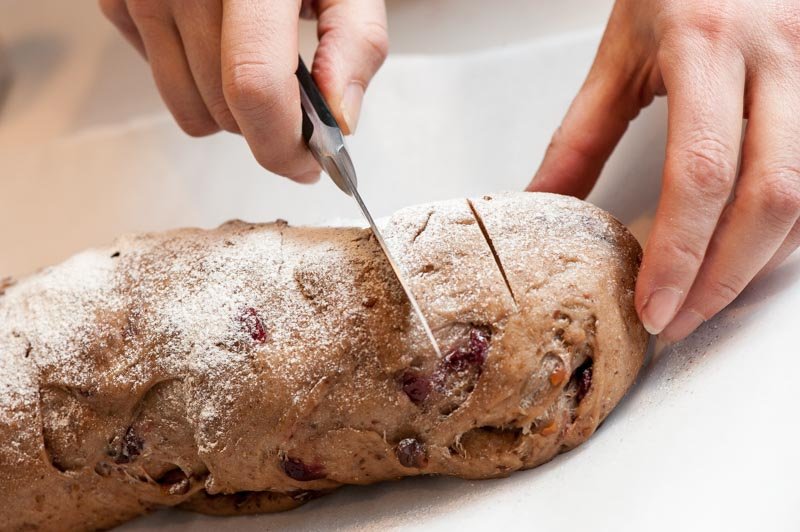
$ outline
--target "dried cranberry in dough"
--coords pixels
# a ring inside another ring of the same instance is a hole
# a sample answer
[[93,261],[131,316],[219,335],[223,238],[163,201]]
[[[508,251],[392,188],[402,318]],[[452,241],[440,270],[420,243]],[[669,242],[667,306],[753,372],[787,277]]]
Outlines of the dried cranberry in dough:
[[287,456],[281,459],[281,467],[286,475],[294,480],[303,481],[308,481],[317,480],[325,478],[325,471],[323,466],[319,464],[307,464],[299,458],[289,457]]
[[432,383],[430,378],[420,373],[416,370],[407,370],[403,375],[401,379],[402,389],[413,403],[418,405],[424,402],[430,394],[432,389]]
[[428,462],[425,445],[414,438],[405,438],[398,443],[396,449],[396,455],[399,461],[404,467],[415,468],[424,468]]
[[239,318],[243,329],[246,333],[250,335],[253,340],[259,343],[264,343],[268,338],[266,330],[257,312],[254,308],[249,307],[245,309]]
[[444,360],[446,368],[453,371],[462,371],[471,367],[481,369],[485,361],[490,342],[490,334],[476,328],[471,330],[469,340],[466,346],[459,347],[447,355]]

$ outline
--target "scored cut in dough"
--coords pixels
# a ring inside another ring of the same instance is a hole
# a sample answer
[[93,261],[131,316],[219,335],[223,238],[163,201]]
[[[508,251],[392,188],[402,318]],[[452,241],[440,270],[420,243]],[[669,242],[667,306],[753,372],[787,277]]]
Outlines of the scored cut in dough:
[[382,230],[405,271],[442,349],[442,359],[435,355],[370,231],[352,228],[293,228],[285,222],[258,225],[235,221],[209,231],[189,229],[120,238],[109,248],[88,251],[12,285],[6,282],[0,292],[0,439],[0,489],[9,496],[0,518],[12,528],[87,529],[112,526],[161,505],[225,515],[290,509],[343,484],[364,484],[418,474],[444,474],[476,479],[501,476],[542,463],[586,440],[630,386],[642,362],[647,337],[633,310],[633,290],[641,249],[624,227],[606,213],[579,200],[547,194],[518,193],[416,206],[395,213]]

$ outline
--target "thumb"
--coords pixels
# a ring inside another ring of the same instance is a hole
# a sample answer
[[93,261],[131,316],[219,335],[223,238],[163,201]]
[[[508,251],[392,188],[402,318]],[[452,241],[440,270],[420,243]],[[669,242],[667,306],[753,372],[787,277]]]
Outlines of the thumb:
[[643,105],[631,76],[619,65],[619,61],[610,60],[608,50],[601,49],[587,78],[552,138],[539,169],[526,190],[530,191],[553,192],[584,198],[588,195],[598,178],[604,165],[626,130],[629,123],[636,116]]
[[315,55],[312,72],[335,117],[346,133],[351,134],[355,131],[365,90],[374,75],[382,64],[388,52],[388,37],[385,7],[383,0],[318,0],[317,7],[319,44]]

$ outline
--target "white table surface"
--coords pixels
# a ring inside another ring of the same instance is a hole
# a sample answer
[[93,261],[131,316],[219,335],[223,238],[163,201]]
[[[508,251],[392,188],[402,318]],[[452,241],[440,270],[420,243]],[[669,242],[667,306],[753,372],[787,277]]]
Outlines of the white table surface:
[[[800,257],[797,253],[785,266],[746,291],[735,303],[688,340],[655,356],[629,395],[589,442],[544,466],[497,481],[470,482],[441,478],[414,479],[368,487],[347,488],[290,513],[219,520],[181,512],[161,512],[125,525],[125,530],[371,530],[402,529],[483,530],[514,526],[555,531],[588,530],[800,530],[800,459],[796,450],[800,352],[794,339],[800,295]],[[326,181],[310,189],[270,176],[253,162],[240,138],[223,134],[200,140],[186,138],[166,115],[143,64],[98,16],[92,1],[5,0],[0,5],[0,32],[15,75],[0,116],[0,274],[21,274],[63,259],[80,248],[108,241],[121,232],[161,229],[181,225],[211,226],[233,217],[260,221],[282,217],[301,224],[358,216],[353,206]],[[492,2],[447,0],[389,1],[394,53],[369,90],[357,136],[350,142],[366,197],[379,217],[410,203],[519,188],[525,185],[590,63],[610,2],[581,0]],[[638,118],[610,163],[590,200],[611,211],[645,240],[657,197],[664,146],[665,104],[659,101]],[[313,47],[313,32],[307,25],[302,32],[304,51]]]

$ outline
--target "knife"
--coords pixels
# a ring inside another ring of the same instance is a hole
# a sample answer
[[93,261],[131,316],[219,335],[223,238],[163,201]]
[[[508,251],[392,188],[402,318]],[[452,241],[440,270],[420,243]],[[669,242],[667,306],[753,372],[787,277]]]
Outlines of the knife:
[[330,111],[320,91],[303,61],[300,57],[296,74],[299,81],[302,113],[302,134],[311,152],[322,168],[343,192],[354,198],[380,246],[400,284],[413,310],[421,324],[437,356],[441,358],[441,352],[430,327],[403,273],[384,240],[358,190],[355,169],[345,143],[344,136],[337,122]]

